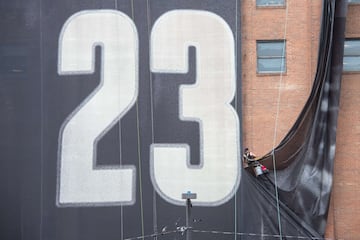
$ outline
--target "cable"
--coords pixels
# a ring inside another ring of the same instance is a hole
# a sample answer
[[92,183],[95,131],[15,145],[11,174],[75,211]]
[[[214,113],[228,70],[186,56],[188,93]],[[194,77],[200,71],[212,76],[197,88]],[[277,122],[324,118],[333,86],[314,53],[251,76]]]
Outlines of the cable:
[[135,240],[140,239],[151,238],[155,238],[153,237],[157,238],[159,236],[167,235],[173,233],[177,233],[181,231],[178,230],[174,230],[172,231],[168,231],[160,233],[156,233],[145,235],[134,237],[123,239],[126,240]]
[[[276,162],[275,151],[275,147],[277,136],[278,121],[280,108],[281,90],[283,79],[283,74],[284,62],[282,59],[281,64],[280,73],[279,86],[277,102],[276,116],[275,119],[274,134],[272,150],[272,156],[274,171],[275,192],[277,208],[277,214],[278,222],[279,236],[281,240],[282,240],[282,236],[281,219],[280,213],[279,198],[277,180]],[[286,6],[285,20],[284,29],[283,45],[282,54],[285,58],[285,47],[287,31],[288,13],[288,12],[290,1],[287,1]]]
[[[138,167],[139,171],[138,175],[139,183],[139,189],[140,205],[141,223],[141,227],[142,235],[144,235],[144,213],[143,200],[142,181],[142,173],[141,154],[141,149],[140,132],[139,113],[139,103],[137,99],[135,106],[136,104],[136,117],[137,135],[137,141],[138,161]],[[131,0],[131,17],[134,21],[134,4],[133,0]]]
[[255,237],[270,237],[282,239],[282,237],[285,237],[287,239],[302,239],[321,240],[333,240],[329,238],[310,237],[306,236],[302,236],[284,235],[284,236],[280,234],[279,235],[269,234],[248,233],[240,232],[229,232],[212,230],[212,231],[207,230],[203,230],[191,229],[192,232],[197,233],[209,233],[214,234],[231,235]]
[[39,231],[40,240],[44,239],[43,238],[43,217],[44,199],[43,195],[44,189],[44,182],[43,184],[44,176],[44,166],[43,168],[44,160],[44,118],[45,120],[44,113],[44,86],[43,59],[43,31],[42,26],[43,28],[42,19],[42,0],[40,0],[39,3],[40,4],[39,9],[40,9],[39,14],[39,25],[40,31],[39,35],[40,45],[40,106],[41,112],[40,121],[41,125],[40,130],[40,218]]
[[144,233],[144,216],[143,201],[142,182],[142,169],[141,160],[140,139],[140,135],[139,116],[139,105],[137,100],[136,105],[136,113],[137,117],[136,120],[137,127],[138,141],[137,139],[138,147],[138,156],[139,174],[139,188],[140,194],[139,192],[140,200],[141,218],[141,227],[143,235]]
[[[152,145],[155,141],[154,130],[154,115],[153,96],[153,81],[152,76],[151,69],[149,69],[149,73],[150,87],[149,85],[150,91],[150,101],[151,121],[151,141]],[[157,208],[156,210],[157,205],[156,192],[154,188],[153,191],[153,229],[156,234],[157,232]],[[149,0],[146,1],[147,7],[147,23],[148,39],[150,44],[150,40],[151,20],[150,7]],[[156,240],[158,236],[154,236]],[[151,46],[149,46],[150,50]]]
[[184,235],[186,231],[191,231],[194,233],[205,233],[223,235],[232,235],[237,236],[256,237],[266,237],[274,239],[282,239],[283,236],[287,239],[292,239],[323,240],[334,240],[333,238],[311,237],[305,236],[285,235],[277,234],[279,235],[271,234],[247,233],[243,232],[241,232],[221,231],[213,230],[206,230],[192,229],[188,229],[185,227],[179,227],[175,230],[167,231],[166,232],[156,233],[145,235],[134,237],[130,237],[123,240],[136,240],[141,239],[152,238],[165,235],[177,233],[183,235]]
[[[120,167],[122,164],[122,139],[121,122],[121,118],[118,122],[118,126],[119,130],[118,129],[119,145],[119,153]],[[120,240],[122,240],[124,239],[124,235],[123,212],[123,207],[121,204],[120,209]],[[117,0],[114,0],[114,6],[115,10],[118,10],[118,7]]]
[[[237,83],[238,71],[237,65],[238,63],[238,27],[239,29],[238,22],[238,14],[241,13],[241,9],[238,9],[238,0],[235,0],[235,45],[235,87],[236,85],[235,92],[235,111],[238,112],[238,103],[237,105],[238,97]],[[235,192],[234,199],[234,231],[237,232],[237,195]],[[235,240],[237,239],[237,238],[236,234],[234,237]],[[242,169],[240,165],[239,167],[238,169]],[[240,143],[241,145],[241,142],[239,138]],[[238,164],[242,165],[241,164],[241,163]]]

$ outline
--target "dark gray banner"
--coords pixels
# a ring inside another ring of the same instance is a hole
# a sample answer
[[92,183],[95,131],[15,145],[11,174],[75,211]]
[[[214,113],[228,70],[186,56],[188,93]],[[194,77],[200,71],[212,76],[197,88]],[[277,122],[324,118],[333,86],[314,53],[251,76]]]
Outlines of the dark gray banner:
[[[298,119],[285,138],[275,150],[257,160],[270,169],[269,173],[255,177],[251,168],[244,170],[242,165],[241,118],[241,1],[191,0],[117,0],[93,1],[71,0],[59,1],[41,0],[31,1],[3,1],[0,5],[0,130],[1,134],[0,145],[0,239],[52,240],[189,239],[189,232],[193,239],[274,239],[321,238],[324,234],[331,191],[341,73],[346,7],[345,1],[324,0],[317,72],[311,94]],[[187,212],[185,195],[194,197]]]
[[[139,1],[51,1],[43,0],[2,3],[1,11],[6,18],[1,23],[1,87],[2,135],[1,188],[5,195],[1,199],[2,239],[125,239],[156,234],[155,238],[168,239],[184,239],[186,199],[182,199],[182,193],[195,192],[198,198],[193,199],[192,218],[194,227],[201,229],[236,232],[237,206],[236,192],[241,179],[240,122],[241,97],[240,92],[240,1]],[[206,239],[218,239],[215,235]],[[227,239],[235,236],[223,236]]]

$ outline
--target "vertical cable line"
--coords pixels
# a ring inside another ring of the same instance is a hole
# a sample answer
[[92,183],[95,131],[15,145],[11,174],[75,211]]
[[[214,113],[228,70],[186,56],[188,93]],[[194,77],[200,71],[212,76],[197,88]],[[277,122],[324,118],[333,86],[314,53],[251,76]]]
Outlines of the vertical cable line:
[[[136,103],[136,117],[137,133],[138,135],[137,140],[138,148],[137,146],[138,154],[138,158],[139,174],[138,172],[139,178],[139,190],[140,200],[141,220],[141,228],[142,236],[144,236],[145,235],[144,230],[144,217],[143,200],[142,181],[142,173],[141,154],[141,150],[140,133],[139,114],[139,98],[137,98]],[[134,0],[131,0],[131,16],[134,21]],[[139,71],[139,69],[136,70]]]
[[[280,76],[279,83],[279,87],[277,101],[276,117],[275,119],[274,134],[272,150],[272,155],[274,170],[275,193],[276,198],[277,212],[278,224],[279,236],[280,240],[282,240],[282,233],[281,220],[279,202],[279,198],[277,180],[276,162],[275,151],[275,147],[277,136],[278,121],[280,108],[281,93],[281,89],[283,80],[283,75],[284,61],[281,61]],[[287,1],[286,6],[285,19],[284,30],[283,45],[282,54],[285,58],[285,49],[286,39],[287,29],[288,13],[289,5],[290,1]]]
[[[155,141],[154,130],[154,116],[153,95],[153,81],[152,76],[151,69],[149,69],[150,99],[151,122],[151,141],[152,145]],[[153,188],[153,232],[156,234],[158,232],[157,219],[157,198],[155,188]],[[151,53],[150,49],[151,49],[150,29],[151,21],[150,7],[149,0],[146,0],[147,14],[147,25],[149,48],[149,56]],[[155,235],[153,239],[157,239],[157,235]],[[149,57],[150,63],[151,56]]]
[[[247,146],[250,146],[250,149],[254,149],[254,143],[253,138],[255,131],[254,121],[254,117],[251,113],[249,114],[248,114],[250,118],[250,137],[247,137],[246,141],[248,141],[251,143]],[[250,90],[250,97],[247,96],[246,98],[250,98],[251,99],[245,101],[249,101],[249,103],[251,110],[254,106],[254,93],[253,82],[250,78],[250,80],[247,80],[247,88],[251,89]],[[254,36],[252,27],[250,27],[249,30],[247,30],[250,34],[249,39],[251,39],[251,42],[254,38],[252,37]],[[256,9],[256,6],[253,5],[257,3],[254,1],[252,1],[251,5],[251,9]],[[248,55],[246,50],[243,52],[245,52],[244,56]],[[247,113],[251,111],[250,110],[246,110]],[[252,61],[250,58],[249,62],[252,63]],[[256,49],[257,47],[257,43],[255,43]],[[258,69],[256,69],[256,74],[258,71]],[[253,16],[253,13],[250,14]]]
[[[119,145],[119,152],[120,168],[122,164],[122,137],[121,124],[121,120],[120,118],[118,123],[119,131],[118,129]],[[120,240],[123,240],[124,238],[124,228],[123,219],[124,221],[123,212],[123,205],[120,205]],[[118,7],[117,0],[114,0],[114,4],[115,10],[118,10]]]
[[[239,7],[238,0],[235,0],[235,48],[235,96],[235,109],[237,114],[238,112],[238,103],[237,105],[238,98],[237,93],[238,95],[238,86],[237,88],[238,80],[238,73],[237,69],[238,65],[238,32],[240,29],[238,25],[238,14],[242,11]],[[234,198],[234,232],[236,233],[237,231],[237,195],[235,191]],[[239,171],[242,171],[242,166],[237,166],[239,167]],[[236,240],[237,236],[235,233],[234,238]],[[239,132],[239,139],[240,137],[241,139],[241,134]],[[239,121],[239,128],[241,124]],[[241,162],[238,163],[241,165]],[[240,141],[240,139],[236,140]],[[240,118],[241,117],[237,118],[240,119]],[[238,152],[240,151],[239,149]]]
[[[121,136],[122,138],[121,124],[120,119],[118,124],[119,128],[118,134],[119,138],[119,151],[120,167],[122,164],[122,148],[121,143],[122,145],[122,141]],[[121,224],[120,229],[120,240],[123,240],[124,238],[124,232],[123,219],[124,221],[123,214],[123,205],[121,205],[120,208],[120,220]]]
[[43,233],[42,235],[43,229],[43,192],[44,188],[43,184],[44,174],[43,168],[44,158],[43,154],[44,146],[43,148],[44,142],[44,128],[43,130],[44,122],[44,106],[43,102],[44,98],[43,91],[43,65],[42,67],[43,59],[43,44],[42,23],[42,0],[39,0],[39,27],[40,33],[39,31],[40,59],[40,109],[41,113],[40,120],[40,221],[39,232],[40,240],[44,239],[43,238]]

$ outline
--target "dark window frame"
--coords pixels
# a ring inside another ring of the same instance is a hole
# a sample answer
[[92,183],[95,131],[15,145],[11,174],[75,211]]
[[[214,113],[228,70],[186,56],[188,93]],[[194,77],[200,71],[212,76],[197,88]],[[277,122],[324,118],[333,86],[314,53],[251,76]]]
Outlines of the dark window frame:
[[348,0],[348,4],[351,5],[359,5],[360,4],[360,0]]
[[[277,8],[278,7],[285,7],[286,5],[286,0],[256,0],[256,6],[261,8],[266,7],[264,8],[268,7],[272,8],[273,7]],[[281,2],[279,3],[276,2]],[[263,2],[265,3],[262,3]]]
[[[345,39],[344,46],[343,66],[343,72],[347,73],[351,73],[352,72],[356,73],[360,72],[360,38],[347,38],[349,39]],[[356,44],[351,46],[350,42],[354,42],[358,44]],[[353,60],[351,61],[347,61],[351,59]]]
[[[286,45],[286,40],[282,39],[280,40],[257,40],[256,43],[257,66],[257,74],[263,75],[264,74],[283,74],[287,72],[287,68]],[[265,45],[268,44],[269,47],[272,44],[281,44],[280,48],[276,49],[266,49]],[[263,64],[266,64],[267,61],[269,65],[262,67]],[[271,67],[271,64],[276,65],[278,66],[275,67]],[[276,62],[277,60],[280,64],[281,65],[277,65]],[[278,52],[276,53],[268,53],[272,51],[274,52]],[[265,48],[263,49],[261,51],[261,48]],[[263,51],[263,53],[260,52]],[[270,61],[273,60],[273,62]]]

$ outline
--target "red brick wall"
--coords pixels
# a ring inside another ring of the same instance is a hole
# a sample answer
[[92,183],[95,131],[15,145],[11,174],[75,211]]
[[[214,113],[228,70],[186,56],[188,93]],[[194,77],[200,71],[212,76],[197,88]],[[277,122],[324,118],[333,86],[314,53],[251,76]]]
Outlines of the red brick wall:
[[[321,14],[322,0],[286,0],[287,8],[256,8],[256,0],[242,0],[242,60],[243,74],[242,78],[243,88],[243,114],[244,146],[248,147],[258,155],[265,154],[278,144],[291,127],[296,119],[309,95],[316,69]],[[360,164],[356,158],[360,151],[360,125],[356,124],[360,121],[360,74],[344,74],[342,82],[341,98],[338,127],[337,146],[334,177],[334,185],[326,237],[333,239],[360,239],[360,208],[358,204],[360,197],[360,185],[357,180],[360,172]],[[287,71],[282,75],[264,75],[256,73],[256,40],[279,40],[285,37],[286,42]],[[346,34],[347,37],[360,37],[360,5],[350,5],[349,9]]]
[[[317,53],[313,45],[315,36],[314,31],[318,32],[318,27],[311,24],[314,18],[318,18],[321,10],[319,5],[320,1],[302,0],[303,1],[287,0],[288,10],[285,8],[256,8],[256,0],[244,0],[242,3],[242,47],[243,59],[242,63],[243,69],[243,109],[244,117],[243,121],[244,133],[244,144],[259,155],[264,154],[272,149],[273,145],[278,143],[284,136],[291,127],[302,108],[308,96],[312,84],[314,68],[312,60]],[[273,75],[269,74],[257,74],[256,69],[256,40],[283,40],[285,33],[286,43],[287,71],[282,76],[278,74]],[[313,13],[313,9],[316,9],[316,14]],[[277,130],[275,134],[275,127]]]

